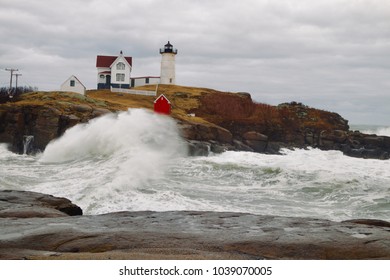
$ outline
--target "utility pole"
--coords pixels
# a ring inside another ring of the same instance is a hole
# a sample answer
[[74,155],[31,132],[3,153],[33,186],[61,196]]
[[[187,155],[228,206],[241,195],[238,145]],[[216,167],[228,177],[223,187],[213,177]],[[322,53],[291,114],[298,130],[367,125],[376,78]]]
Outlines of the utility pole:
[[16,85],[15,94],[17,94],[18,86],[18,77],[23,75],[21,74],[15,73],[17,74],[14,74],[16,78]]
[[5,69],[6,71],[10,71],[10,86],[8,94],[10,98],[14,97],[12,95],[12,81],[13,73],[16,71],[18,71],[18,69],[8,68]]

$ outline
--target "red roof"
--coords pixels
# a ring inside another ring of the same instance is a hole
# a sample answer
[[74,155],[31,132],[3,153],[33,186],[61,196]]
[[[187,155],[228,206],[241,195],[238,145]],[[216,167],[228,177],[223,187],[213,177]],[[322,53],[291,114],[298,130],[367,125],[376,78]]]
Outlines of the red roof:
[[[119,57],[117,56],[108,56],[98,55],[96,61],[96,67],[110,67],[114,61]],[[132,66],[132,57],[124,57],[128,63]]]
[[157,103],[159,100],[160,102],[164,100],[168,103],[170,104],[170,102],[168,98],[163,94],[159,94],[161,95],[155,99],[154,103]]

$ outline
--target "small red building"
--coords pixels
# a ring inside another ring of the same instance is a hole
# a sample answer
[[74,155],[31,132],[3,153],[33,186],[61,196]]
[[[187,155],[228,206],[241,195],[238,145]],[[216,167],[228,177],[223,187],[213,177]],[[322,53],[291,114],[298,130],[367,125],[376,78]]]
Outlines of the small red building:
[[171,112],[171,104],[169,100],[162,94],[154,101],[154,111],[157,113],[169,115]]

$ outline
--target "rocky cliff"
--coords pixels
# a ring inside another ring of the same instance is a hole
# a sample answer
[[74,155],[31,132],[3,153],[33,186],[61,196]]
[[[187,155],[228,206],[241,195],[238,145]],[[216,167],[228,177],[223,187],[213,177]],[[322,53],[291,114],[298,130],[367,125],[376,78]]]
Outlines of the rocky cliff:
[[[177,120],[183,135],[188,141],[191,153],[195,155],[207,154],[208,151],[219,152],[226,150],[254,151],[264,153],[277,153],[281,147],[300,148],[311,146],[326,150],[337,149],[350,156],[369,158],[388,159],[390,155],[390,137],[369,135],[349,130],[348,121],[336,113],[315,109],[296,102],[286,103],[275,106],[253,102],[249,93],[237,93],[221,92],[209,89],[176,86],[160,85],[157,94],[164,94],[172,102],[172,116]],[[140,108],[152,109],[155,97],[113,93],[103,90],[88,92],[87,97],[76,94],[56,92],[43,93],[39,92],[22,95],[19,100],[0,105],[0,142],[9,143],[13,151],[23,152],[23,142],[27,135],[35,136],[33,146],[35,150],[43,150],[50,141],[62,135],[67,128],[107,113],[132,108]],[[143,89],[155,89],[150,86]]]
[[26,136],[33,136],[33,145],[34,149],[43,151],[48,143],[52,140],[60,136],[69,128],[79,123],[86,122],[91,119],[102,115],[111,112],[103,102],[98,102],[78,94],[54,92],[48,93],[41,93],[38,92],[21,95],[18,101],[0,104],[0,142],[9,143],[11,150],[19,153],[23,153],[24,141]]

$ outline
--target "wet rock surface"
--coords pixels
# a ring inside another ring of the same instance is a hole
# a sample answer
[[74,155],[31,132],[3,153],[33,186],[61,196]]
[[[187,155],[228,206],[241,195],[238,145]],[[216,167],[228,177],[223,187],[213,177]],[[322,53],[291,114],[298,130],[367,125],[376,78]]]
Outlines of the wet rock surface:
[[82,211],[81,208],[74,204],[69,200],[65,198],[60,198],[49,195],[33,192],[23,191],[5,190],[0,192],[0,218],[17,218],[48,217],[57,217],[82,215]]
[[[36,215],[32,214],[21,219],[16,215],[3,215],[0,219],[0,259],[110,259],[288,259],[390,259],[390,230],[388,222],[373,220],[357,220],[342,222],[306,218],[267,216],[239,213],[183,211],[159,212],[121,212],[90,216],[73,216],[57,215],[44,217],[37,211]],[[3,211],[6,206],[4,201],[18,205],[22,208],[27,204],[35,204],[44,198],[45,202],[38,207],[52,209],[53,205],[58,205],[57,198],[33,193],[24,193],[25,198],[11,199],[17,195],[12,192],[3,192],[0,199]]]

